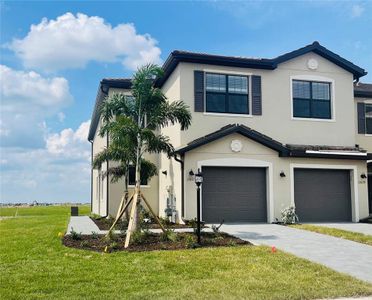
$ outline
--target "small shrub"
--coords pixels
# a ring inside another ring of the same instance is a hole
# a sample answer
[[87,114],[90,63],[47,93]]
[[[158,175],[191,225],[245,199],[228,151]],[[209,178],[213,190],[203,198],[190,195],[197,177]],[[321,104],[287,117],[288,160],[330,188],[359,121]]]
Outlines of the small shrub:
[[109,247],[110,247],[111,250],[115,250],[119,248],[119,246],[117,242],[112,242]]
[[137,230],[132,233],[131,238],[132,242],[136,244],[141,244],[145,242],[148,236],[148,233],[146,232],[140,231],[142,230]]
[[81,233],[77,233],[73,228],[73,226],[70,231],[71,237],[73,240],[81,240]]
[[128,221],[125,219],[123,219],[119,221],[116,226],[118,229],[118,230],[122,231],[126,231],[128,227]]
[[295,211],[295,207],[293,206],[289,206],[281,211],[281,217],[284,224],[294,224],[298,222],[299,220],[297,215]]
[[219,233],[219,231],[224,222],[224,220],[222,220],[220,224],[217,226],[213,224],[211,227],[213,232],[215,233]]
[[170,229],[166,229],[164,233],[163,231],[161,234],[161,237],[160,237],[162,241],[168,241],[175,242],[177,240],[177,236],[175,232],[173,231],[175,230]]
[[99,237],[98,233],[93,231],[92,232],[91,236],[93,240],[94,239],[98,239]]
[[113,242],[118,240],[118,238],[116,234],[115,234],[113,230],[111,231],[109,231],[108,235],[105,236],[105,240],[108,242]]
[[186,235],[184,239],[185,245],[188,248],[194,248],[195,240],[193,235]]
[[89,246],[89,242],[85,240],[81,242],[80,245],[82,248],[85,248]]
[[228,246],[235,246],[238,244],[234,241],[232,240],[228,242]]

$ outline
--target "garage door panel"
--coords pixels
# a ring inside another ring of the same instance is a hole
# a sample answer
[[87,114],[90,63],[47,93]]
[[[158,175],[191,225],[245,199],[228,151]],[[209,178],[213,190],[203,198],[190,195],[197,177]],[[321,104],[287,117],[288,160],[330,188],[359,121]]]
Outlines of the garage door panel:
[[324,222],[351,221],[351,199],[350,176],[350,171],[346,170],[309,169],[295,169],[294,176],[294,188],[296,211],[301,222]]
[[266,222],[267,218],[266,209],[266,172],[264,168],[215,167],[203,167],[203,173],[204,181],[202,187],[203,196],[202,197],[202,208],[203,220],[207,222],[221,222],[223,219],[226,222]]

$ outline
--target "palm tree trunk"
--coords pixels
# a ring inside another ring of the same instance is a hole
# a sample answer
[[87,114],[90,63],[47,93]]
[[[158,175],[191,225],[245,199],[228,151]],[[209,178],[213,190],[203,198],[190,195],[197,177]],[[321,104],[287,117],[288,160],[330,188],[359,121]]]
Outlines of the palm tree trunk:
[[135,188],[130,215],[129,220],[128,228],[125,241],[124,248],[127,248],[129,245],[131,235],[138,227],[138,223],[137,225],[138,220],[137,211],[137,206],[140,200],[140,185],[141,179],[140,172],[141,150],[141,138],[139,133],[137,136],[136,164],[135,183]]

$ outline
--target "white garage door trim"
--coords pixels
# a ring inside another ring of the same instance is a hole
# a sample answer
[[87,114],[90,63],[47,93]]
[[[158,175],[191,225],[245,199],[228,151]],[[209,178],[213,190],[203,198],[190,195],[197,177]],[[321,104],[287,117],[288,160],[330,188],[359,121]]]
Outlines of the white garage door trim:
[[[266,168],[266,180],[267,188],[266,186],[267,194],[267,219],[269,223],[274,222],[274,204],[273,181],[273,170],[272,163],[265,161],[251,159],[235,158],[230,158],[214,159],[198,161],[197,166],[198,169],[202,170],[202,167],[212,166],[219,167],[261,167]],[[200,211],[202,217],[202,190],[201,191],[201,196]],[[202,186],[201,184],[201,190]]]
[[332,165],[310,164],[290,164],[290,173],[291,195],[291,205],[295,207],[294,194],[294,169],[298,168],[302,169],[306,168],[313,169],[329,169],[348,170],[350,171],[351,187],[351,192],[352,222],[359,222],[359,215],[358,186],[357,167],[354,165]]

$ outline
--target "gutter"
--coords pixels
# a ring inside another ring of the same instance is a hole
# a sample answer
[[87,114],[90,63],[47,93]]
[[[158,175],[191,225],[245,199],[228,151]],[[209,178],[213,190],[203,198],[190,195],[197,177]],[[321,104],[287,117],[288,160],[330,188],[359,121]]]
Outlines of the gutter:
[[184,154],[181,154],[179,159],[177,156],[177,153],[174,157],[175,161],[179,162],[181,166],[181,218],[184,218],[185,205],[184,196]]

